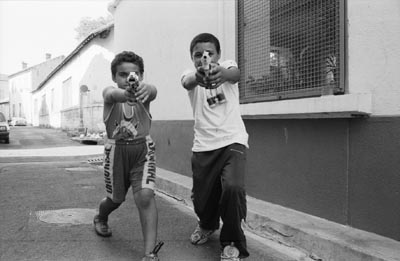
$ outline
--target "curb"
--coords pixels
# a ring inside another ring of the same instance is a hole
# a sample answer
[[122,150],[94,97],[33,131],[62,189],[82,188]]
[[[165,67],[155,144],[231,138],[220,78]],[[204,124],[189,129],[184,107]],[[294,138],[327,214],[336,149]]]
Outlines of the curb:
[[[353,228],[310,215],[297,211],[263,201],[247,196],[248,211],[245,227],[249,231],[267,239],[274,241],[292,248],[296,248],[305,253],[308,259],[315,260],[372,261],[400,261],[400,242],[395,240],[372,233]],[[190,198],[192,182],[191,178],[163,169],[157,167],[157,189],[191,207],[192,203]]]
[[61,161],[65,162],[72,161],[79,161],[84,162],[89,161],[90,164],[90,158],[95,156],[97,155],[79,155],[77,156],[22,156],[11,158],[13,157],[1,157],[0,155],[0,163],[28,163],[49,162],[54,162]]

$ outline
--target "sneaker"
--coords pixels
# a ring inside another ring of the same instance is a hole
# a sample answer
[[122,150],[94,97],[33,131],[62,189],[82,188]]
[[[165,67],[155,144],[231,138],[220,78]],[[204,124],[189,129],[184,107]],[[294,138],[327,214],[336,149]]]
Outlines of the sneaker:
[[228,245],[223,248],[221,255],[221,261],[240,261],[243,259],[239,258],[240,251],[239,253],[239,251],[234,245],[233,243],[230,245]]
[[157,255],[158,254],[150,253],[152,254],[148,254],[142,258],[142,261],[158,261],[160,260]]
[[215,230],[205,230],[200,227],[200,225],[197,225],[196,229],[195,229],[190,238],[192,244],[197,245],[203,244],[208,241],[208,239],[212,234]]
[[108,221],[104,221],[100,220],[98,215],[97,214],[94,218],[94,227],[95,231],[99,236],[106,237],[110,237],[112,234],[111,230],[108,225],[107,222]]

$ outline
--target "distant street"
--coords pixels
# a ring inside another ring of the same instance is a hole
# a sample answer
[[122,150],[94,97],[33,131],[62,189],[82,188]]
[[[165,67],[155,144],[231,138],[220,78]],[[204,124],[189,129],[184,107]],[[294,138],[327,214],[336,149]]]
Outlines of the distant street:
[[[109,222],[114,235],[110,238],[99,238],[93,231],[92,222],[99,201],[104,195],[102,170],[100,165],[87,160],[97,155],[74,157],[66,157],[54,155],[39,158],[34,156],[12,157],[2,158],[0,162],[0,230],[0,259],[5,261],[34,260],[140,260],[143,246],[139,217],[130,191],[126,202],[110,216]],[[162,261],[182,261],[219,260],[219,251],[218,232],[205,245],[196,247],[190,244],[189,237],[196,224],[196,218],[190,208],[158,191],[156,199],[159,211],[159,239],[166,242],[159,254]],[[13,127],[9,144],[0,144],[0,152],[16,150],[43,149],[47,147],[50,150],[57,147],[78,146],[77,154],[94,145],[83,145],[71,140],[65,133],[57,130],[28,127]],[[263,244],[263,241],[248,237],[248,243],[252,256],[246,260],[275,260],[282,261],[291,259]]]
[[74,146],[81,145],[76,142],[71,140],[71,138],[67,136],[66,132],[59,130],[47,128],[37,128],[29,126],[11,126],[10,137],[10,144],[0,143],[0,150],[15,149],[33,149],[55,147]]

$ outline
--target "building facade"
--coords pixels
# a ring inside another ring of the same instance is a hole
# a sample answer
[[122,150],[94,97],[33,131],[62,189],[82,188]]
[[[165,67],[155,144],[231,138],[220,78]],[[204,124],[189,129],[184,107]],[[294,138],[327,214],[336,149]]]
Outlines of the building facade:
[[8,75],[2,74],[0,74],[0,112],[2,112],[8,120],[12,117],[10,117],[9,102],[9,94],[8,79]]
[[104,131],[104,125],[102,120],[103,106],[102,91],[105,86],[113,84],[111,77],[110,62],[114,58],[113,49],[113,25],[108,25],[94,31],[89,35],[55,68],[48,75],[37,87],[32,93],[33,114],[35,115],[32,122],[34,126],[40,126],[56,128],[60,128],[64,130],[74,130],[80,128],[86,128],[92,132],[99,132]]
[[238,60],[242,76],[239,84],[241,95],[241,111],[250,137],[249,144],[246,185],[248,195],[266,201],[352,227],[400,240],[400,182],[398,153],[400,148],[400,95],[399,82],[400,54],[396,49],[400,40],[398,0],[351,0],[253,1],[249,0],[187,1],[122,1],[113,1],[109,8],[114,14],[115,32],[115,52],[132,49],[145,59],[145,80],[156,85],[159,91],[151,109],[153,116],[152,134],[157,146],[158,166],[191,177],[190,161],[193,136],[193,119],[186,91],[181,87],[180,76],[185,69],[192,67],[189,52],[190,40],[200,32],[214,33],[221,40],[222,58]]
[[46,54],[46,60],[39,64],[29,67],[24,63],[21,71],[15,73],[8,76],[9,80],[9,99],[10,117],[21,117],[26,119],[28,124],[32,124],[34,115],[31,106],[32,91],[36,88],[39,84],[52,70],[58,66],[65,57],[63,56],[52,58],[50,54]]

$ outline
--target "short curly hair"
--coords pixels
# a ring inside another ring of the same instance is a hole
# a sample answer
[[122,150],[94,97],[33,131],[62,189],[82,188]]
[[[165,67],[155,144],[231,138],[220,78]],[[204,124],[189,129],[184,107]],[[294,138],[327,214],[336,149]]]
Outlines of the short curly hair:
[[220,54],[220,43],[217,37],[212,34],[208,33],[201,33],[194,37],[190,45],[190,54],[191,56],[194,48],[194,46],[198,43],[202,43],[209,42],[214,44],[216,49],[217,53]]
[[111,63],[111,70],[112,76],[116,76],[115,75],[117,71],[117,66],[118,66],[125,62],[136,64],[139,68],[140,75],[144,73],[144,65],[143,58],[131,51],[124,51],[122,52],[117,54]]

